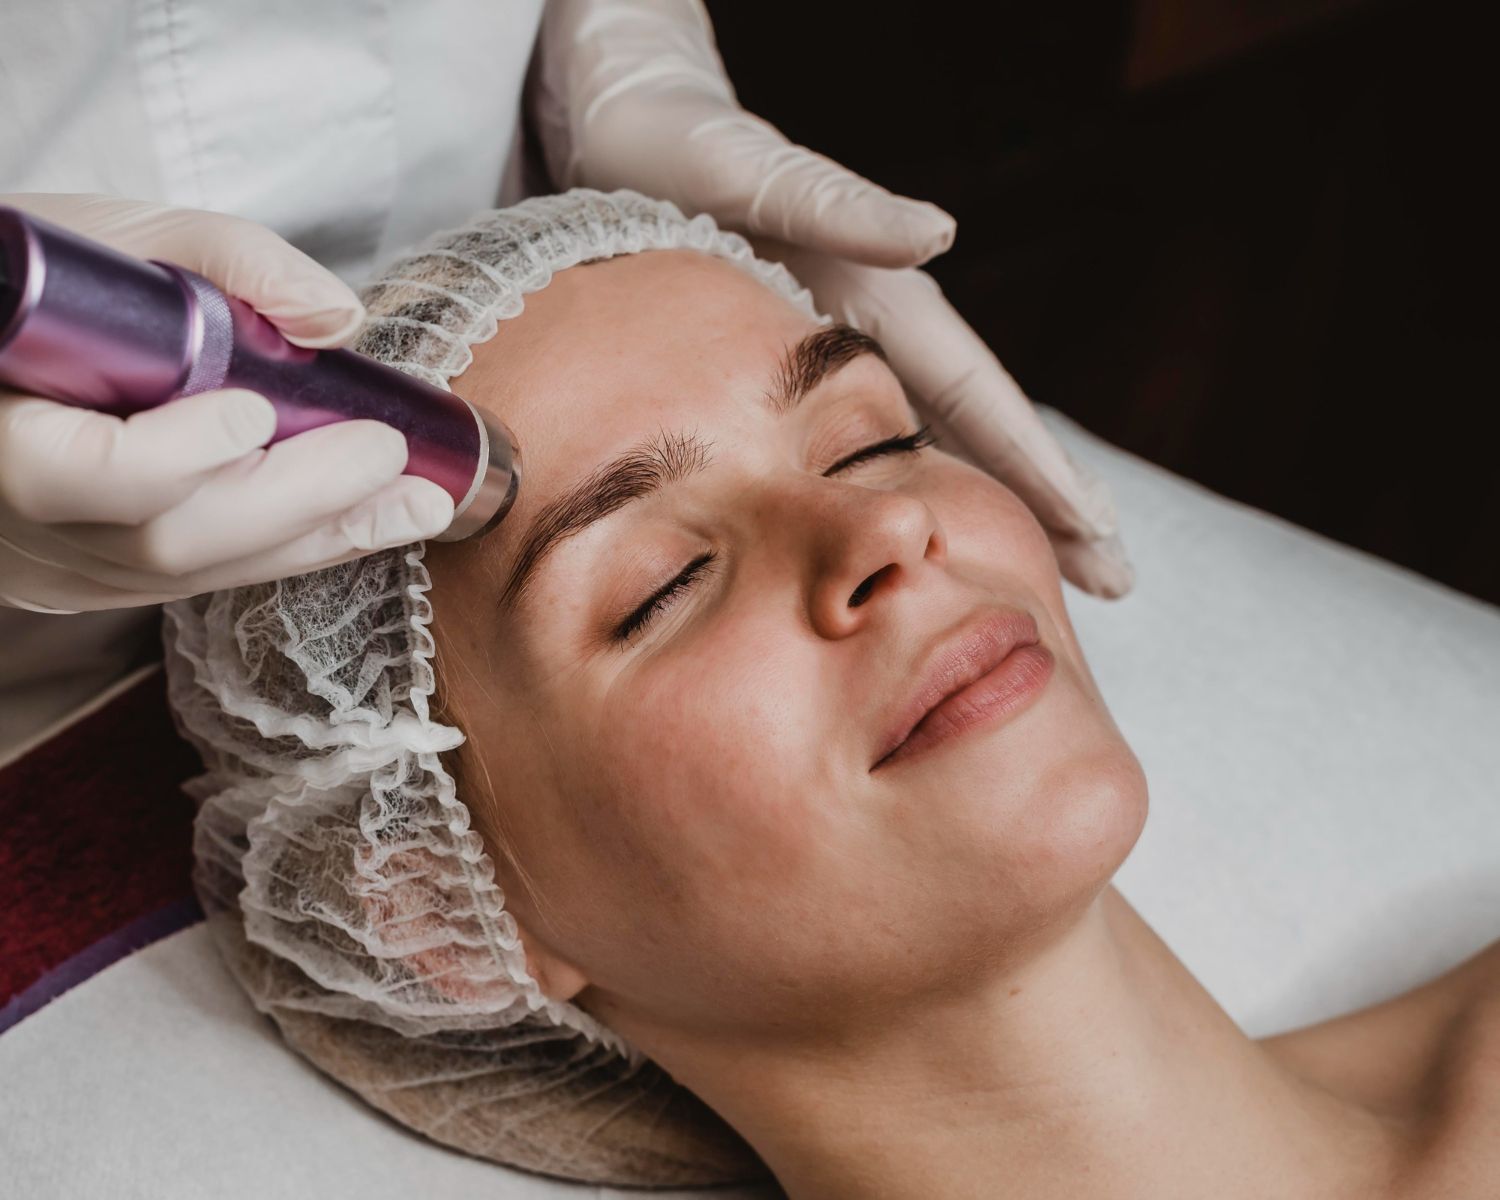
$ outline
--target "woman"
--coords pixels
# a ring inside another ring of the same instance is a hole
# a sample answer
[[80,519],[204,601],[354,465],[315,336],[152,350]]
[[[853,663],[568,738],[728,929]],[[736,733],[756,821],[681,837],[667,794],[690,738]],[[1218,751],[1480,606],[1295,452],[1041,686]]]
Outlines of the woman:
[[[1040,523],[1005,485],[928,441],[875,340],[816,318],[805,292],[731,236],[632,194],[572,192],[479,220],[375,284],[363,350],[443,382],[500,414],[525,446],[527,489],[494,536],[168,606],[173,707],[211,769],[199,781],[199,886],[237,974],[297,1047],[380,1106],[451,1145],[574,1178],[673,1183],[743,1177],[746,1165],[706,1132],[697,1162],[676,1142],[644,1165],[624,1163],[630,1140],[589,1159],[619,1089],[583,1120],[531,1082],[582,1078],[580,1046],[613,1052],[624,1097],[643,1108],[629,1071],[647,1059],[726,1121],[791,1196],[1482,1196],[1498,1168],[1500,960],[1490,951],[1410,995],[1330,1023],[1254,1042],[1243,1033],[1110,885],[1147,817],[1147,784],[1092,678],[1066,612],[1055,554]],[[935,701],[1000,660],[994,674],[924,718]],[[653,1155],[645,1118],[628,1131]]]

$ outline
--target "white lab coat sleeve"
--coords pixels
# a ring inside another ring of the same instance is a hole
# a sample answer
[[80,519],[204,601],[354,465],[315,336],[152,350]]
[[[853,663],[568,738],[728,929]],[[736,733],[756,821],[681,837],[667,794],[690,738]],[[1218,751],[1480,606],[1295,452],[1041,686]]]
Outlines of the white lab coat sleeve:
[[[440,229],[459,224],[481,208],[512,202],[525,194],[518,180],[522,90],[540,19],[543,0],[131,0],[5,0],[0,18],[0,192],[93,192],[232,213],[269,227],[356,287],[375,266]],[[71,615],[42,614],[0,606],[0,754],[101,691],[147,654],[159,654],[160,606]]]
[[519,129],[522,87],[540,20],[542,0],[138,0],[8,0],[0,16],[0,192],[92,191],[233,213],[265,224],[354,285],[389,255],[500,200]]

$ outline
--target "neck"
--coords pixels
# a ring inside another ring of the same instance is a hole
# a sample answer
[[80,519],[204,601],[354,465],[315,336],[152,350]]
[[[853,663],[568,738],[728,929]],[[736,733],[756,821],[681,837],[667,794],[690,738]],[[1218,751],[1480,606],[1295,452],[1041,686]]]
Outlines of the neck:
[[1113,887],[1107,887],[1076,927],[996,988],[951,1000],[814,1054],[775,1045],[694,1047],[658,1056],[664,1067],[724,1117],[760,1154],[792,1200],[1024,1195],[1033,1200],[1189,1196],[1294,1198],[1380,1195],[1396,1152],[1390,1131],[1376,1117],[1285,1069],[1260,1044],[1248,1038]]

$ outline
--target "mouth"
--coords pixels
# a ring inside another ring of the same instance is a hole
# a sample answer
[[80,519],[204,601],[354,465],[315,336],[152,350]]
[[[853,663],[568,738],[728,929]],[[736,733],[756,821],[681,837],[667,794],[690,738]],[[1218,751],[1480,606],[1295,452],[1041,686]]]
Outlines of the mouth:
[[1044,686],[1053,669],[1053,655],[1041,645],[1036,621],[1022,609],[988,608],[939,640],[912,673],[922,681],[891,723],[871,772],[1024,707]]

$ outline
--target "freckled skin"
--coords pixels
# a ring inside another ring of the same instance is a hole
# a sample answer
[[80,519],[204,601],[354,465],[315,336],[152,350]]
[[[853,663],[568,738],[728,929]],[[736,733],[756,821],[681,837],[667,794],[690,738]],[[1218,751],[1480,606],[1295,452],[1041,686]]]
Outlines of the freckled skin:
[[[751,1038],[761,1029],[818,1034],[826,1013],[881,1022],[921,1001],[962,988],[1093,899],[1135,844],[1148,809],[1144,776],[1101,699],[1067,615],[1054,553],[1031,512],[1001,483],[936,446],[823,474],[839,458],[919,425],[895,377],[878,358],[859,358],[825,381],[797,411],[779,420],[758,403],[784,350],[817,324],[734,265],[688,250],[641,253],[561,272],[486,344],[453,389],[502,417],[522,444],[524,481],[515,511],[483,541],[427,545],[440,669],[466,735],[470,780],[493,780],[493,803],[465,794],[489,846],[511,844],[527,878],[497,853],[497,873],[543,985],[649,1045],[657,1029]],[[1046,689],[1010,721],[962,737],[895,770],[870,773],[893,713],[909,700],[925,649],[984,604],[1029,610],[1056,662]],[[716,445],[709,471],[565,541],[535,580],[533,601],[514,617],[494,611],[520,535],[540,507],[578,479],[657,429],[695,431]],[[720,556],[627,646],[609,645],[606,631],[708,548]],[[848,599],[873,574],[863,605]]]

